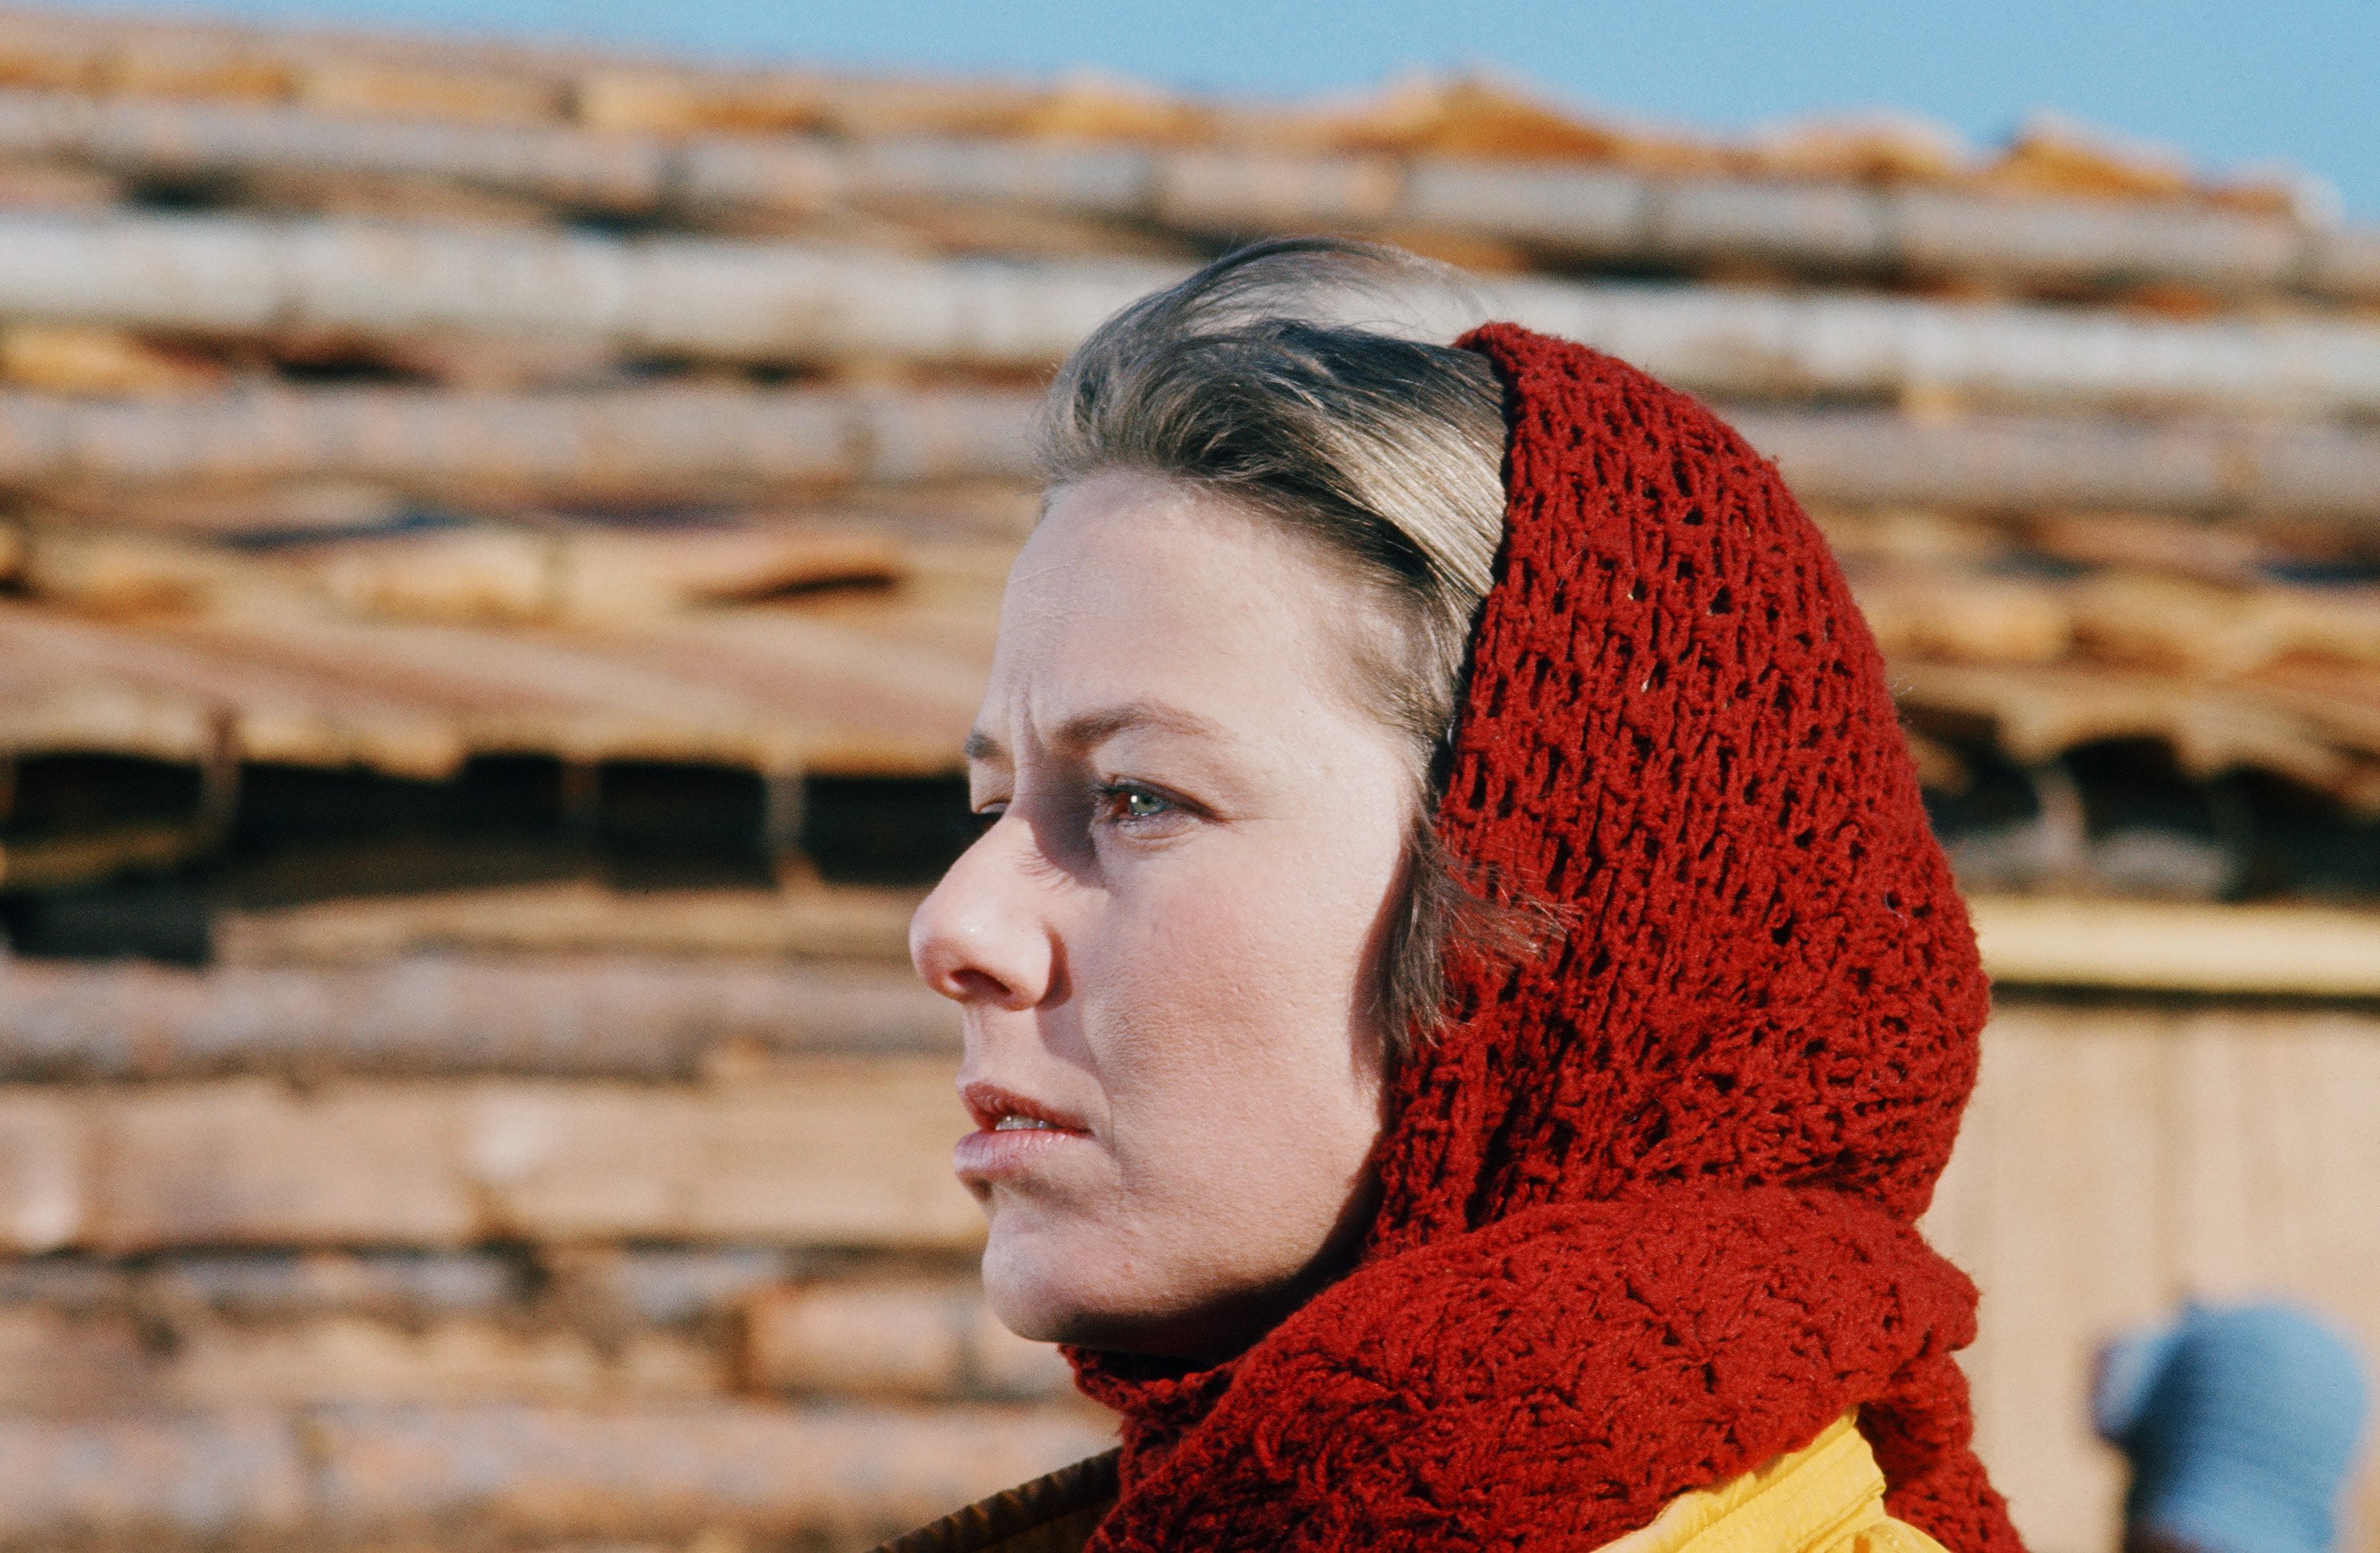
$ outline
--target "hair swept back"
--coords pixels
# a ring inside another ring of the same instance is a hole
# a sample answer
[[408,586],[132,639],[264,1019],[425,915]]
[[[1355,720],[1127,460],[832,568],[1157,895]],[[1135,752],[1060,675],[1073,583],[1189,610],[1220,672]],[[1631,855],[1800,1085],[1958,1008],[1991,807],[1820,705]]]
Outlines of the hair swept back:
[[1525,952],[1549,926],[1536,912],[1493,903],[1442,852],[1430,821],[1461,698],[1474,620],[1491,584],[1503,523],[1503,389],[1485,356],[1398,332],[1392,315],[1420,293],[1473,312],[1452,271],[1391,247],[1343,238],[1294,237],[1245,246],[1111,316],[1068,358],[1050,388],[1038,452],[1041,472],[1052,490],[1109,471],[1134,470],[1215,493],[1299,537],[1370,600],[1372,629],[1350,632],[1354,682],[1366,705],[1410,740],[1417,816],[1374,997],[1391,1053],[1433,1034],[1446,1019],[1444,954],[1454,944],[1498,955]]

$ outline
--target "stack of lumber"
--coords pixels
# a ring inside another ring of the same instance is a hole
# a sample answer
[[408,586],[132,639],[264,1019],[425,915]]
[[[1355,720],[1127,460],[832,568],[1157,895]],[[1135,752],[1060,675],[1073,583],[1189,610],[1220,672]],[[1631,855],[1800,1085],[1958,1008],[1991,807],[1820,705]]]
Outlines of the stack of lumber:
[[943,1162],[963,1119],[950,1086],[955,1021],[892,961],[578,951],[466,952],[258,942],[209,970],[9,962],[0,978],[0,1461],[7,1463],[0,1540],[27,1547],[91,1538],[160,1546],[374,1544],[398,1535],[500,1547],[867,1537],[1099,1447],[1108,1426],[1075,1400],[1054,1352],[1007,1335],[985,1312],[969,1265],[979,1220]]
[[2368,1116],[2380,1101],[2380,240],[2285,184],[2226,181],[2055,121],[1980,151],[1916,122],[1845,119],[1727,140],[1590,116],[1496,79],[1413,79],[1330,104],[1214,103],[1111,80],[912,80],[21,11],[0,14],[0,1547],[759,1550],[855,1546],[1102,1445],[1111,1424],[1070,1393],[1057,1358],[991,1323],[972,1278],[978,1216],[947,1174],[957,1021],[904,967],[907,913],[969,831],[954,759],[989,662],[1001,578],[1038,509],[1030,439],[1041,377],[1108,312],[1245,238],[1320,229],[1391,238],[1472,272],[1415,315],[1442,335],[1491,312],[1593,342],[1719,403],[1828,529],[1887,653],[1922,774],[2004,994],[1973,1123],[1930,1225],[1987,1291],[1975,1376],[1985,1449],[2040,1553],[2109,1547],[2118,1481],[2081,1432],[2089,1344],[2183,1292],[2279,1285],[2319,1300],[2380,1343]]

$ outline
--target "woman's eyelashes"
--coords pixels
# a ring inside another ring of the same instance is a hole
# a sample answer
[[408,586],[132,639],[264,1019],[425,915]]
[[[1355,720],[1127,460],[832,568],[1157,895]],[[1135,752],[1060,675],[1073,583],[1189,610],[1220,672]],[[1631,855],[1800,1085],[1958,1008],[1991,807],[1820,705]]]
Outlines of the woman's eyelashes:
[[1137,781],[1110,780],[1096,784],[1094,816],[1099,825],[1135,834],[1172,834],[1196,817],[1193,805],[1182,797]]
[[1051,781],[1017,793],[989,793],[969,802],[973,834],[981,837],[1020,804],[1030,816],[1044,845],[1062,845],[1057,838],[1072,835],[1087,844],[1103,834],[1137,839],[1159,839],[1170,837],[1209,815],[1201,804],[1178,793],[1136,779],[1084,779],[1077,782]]

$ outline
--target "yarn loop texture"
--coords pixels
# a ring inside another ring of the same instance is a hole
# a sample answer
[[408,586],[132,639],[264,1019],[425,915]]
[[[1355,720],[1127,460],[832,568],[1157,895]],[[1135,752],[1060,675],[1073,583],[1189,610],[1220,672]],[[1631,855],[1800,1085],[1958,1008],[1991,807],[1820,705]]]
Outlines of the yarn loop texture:
[[1966,1387],[1950,1355],[1973,1337],[1974,1290],[1913,1228],[1948,1156],[1973,1078],[1987,995],[1972,933],[1925,818],[1876,649],[1825,544],[1770,465],[1704,407],[1608,356],[1507,324],[1488,324],[1460,342],[1488,356],[1507,388],[1506,536],[1479,623],[1437,827],[1447,850],[1496,890],[1554,907],[1562,934],[1520,965],[1454,954],[1450,1028],[1400,1065],[1376,1162],[1381,1198],[1362,1264],[1237,1359],[1204,1371],[1073,1351],[1079,1384],[1123,1415],[1121,1495],[1092,1549],[1592,1548],[1646,1523],[1679,1492],[1717,1485],[1803,1445],[1852,1407],[1888,1479],[1888,1508],[1958,1553],[2022,1553],[1971,1446]]

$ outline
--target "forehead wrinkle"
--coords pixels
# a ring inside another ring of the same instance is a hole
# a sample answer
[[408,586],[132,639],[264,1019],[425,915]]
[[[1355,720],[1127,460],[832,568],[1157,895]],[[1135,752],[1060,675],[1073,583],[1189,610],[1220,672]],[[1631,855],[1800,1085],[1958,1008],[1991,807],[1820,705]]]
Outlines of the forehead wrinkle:
[[[1060,725],[1048,742],[1070,752],[1086,752],[1123,733],[1151,729],[1226,743],[1239,742],[1235,735],[1220,723],[1186,710],[1148,701],[1134,701],[1077,715]],[[961,749],[965,759],[974,763],[1004,764],[1010,759],[1007,748],[996,736],[978,728],[969,732]]]
[[1220,723],[1185,710],[1149,701],[1136,700],[1112,707],[1098,709],[1069,718],[1057,728],[1052,742],[1074,751],[1088,751],[1123,733],[1150,729],[1224,742],[1235,742],[1234,736]]

